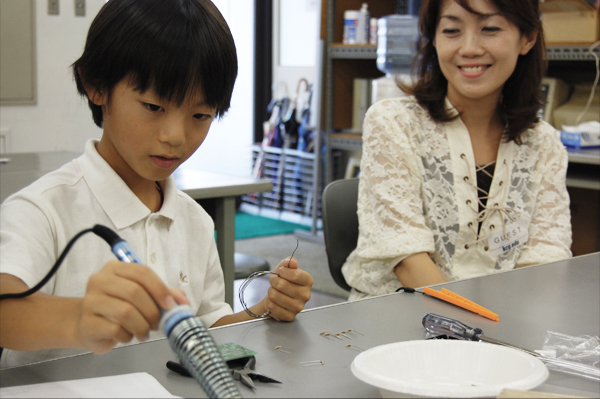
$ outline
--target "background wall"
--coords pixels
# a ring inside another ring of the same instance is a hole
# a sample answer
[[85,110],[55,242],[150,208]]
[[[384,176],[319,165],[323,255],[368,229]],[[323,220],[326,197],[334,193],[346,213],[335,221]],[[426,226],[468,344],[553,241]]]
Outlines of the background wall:
[[[89,26],[106,0],[86,0],[86,17],[75,17],[73,0],[59,0],[60,15],[48,15],[48,0],[35,0],[36,14],[37,80],[38,102],[34,105],[0,107],[0,129],[7,137],[7,152],[36,152],[65,151],[82,152],[86,141],[91,138],[101,138],[102,130],[94,125],[86,102],[78,95],[69,67],[82,53]],[[251,168],[253,65],[254,49],[253,36],[254,22],[253,1],[225,0],[213,0],[228,22],[236,43],[238,54],[239,70],[230,112],[220,121],[215,122],[204,144],[187,162],[188,167],[239,175],[249,175]]]
[[246,0],[213,0],[227,21],[235,41],[238,58],[238,74],[234,90],[230,109],[223,119],[214,122],[205,141],[192,157],[185,163],[186,167],[221,173],[243,176],[250,176],[252,169],[253,119],[254,47],[254,2]]
[[86,140],[93,137],[100,137],[102,131],[94,125],[86,103],[78,96],[69,68],[82,52],[86,35],[92,20],[106,0],[86,0],[86,17],[75,17],[73,1],[61,1],[59,15],[48,15],[47,0],[36,0],[36,31],[38,100],[36,105],[16,106],[0,106],[0,124],[3,134],[7,134],[7,152],[52,151],[65,150],[81,152]]

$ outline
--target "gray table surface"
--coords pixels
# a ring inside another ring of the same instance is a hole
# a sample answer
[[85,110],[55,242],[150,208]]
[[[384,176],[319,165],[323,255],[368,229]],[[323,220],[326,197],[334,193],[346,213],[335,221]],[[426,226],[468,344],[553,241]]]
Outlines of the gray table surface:
[[[234,254],[235,250],[235,197],[256,192],[270,191],[272,187],[272,181],[267,179],[256,179],[249,177],[241,177],[183,168],[178,168],[173,175],[178,188],[197,200],[208,200],[214,203],[214,220],[217,233],[217,247],[224,275],[226,301],[233,306],[233,283],[235,276]],[[25,153],[5,154],[0,157],[8,161],[0,163],[0,202],[13,193],[23,188],[47,173],[56,169],[81,155],[73,152],[42,152],[40,153]]]
[[[436,299],[418,294],[399,293],[360,301],[317,308],[300,313],[294,322],[285,323],[268,320],[258,320],[212,329],[211,333],[218,344],[233,342],[258,352],[256,370],[284,382],[280,384],[258,384],[256,392],[240,385],[243,397],[380,397],[377,389],[355,378],[349,368],[358,352],[345,347],[346,342],[329,340],[320,335],[321,331],[337,332],[351,328],[360,332],[349,343],[366,349],[393,342],[424,339],[425,335],[421,322],[423,315],[431,312],[460,320],[468,325],[481,328],[486,335],[527,349],[541,349],[548,330],[575,336],[586,335],[600,335],[600,252],[567,260],[441,285],[499,314],[500,322],[492,321]],[[171,394],[187,397],[206,397],[195,380],[180,376],[166,369],[166,360],[177,360],[165,339],[116,349],[105,355],[89,354],[0,371],[0,387],[130,373],[143,371],[153,375]],[[535,390],[561,394],[600,397],[600,383],[551,371],[549,379]],[[323,366],[302,366],[299,362],[308,360],[323,360]],[[276,350],[275,346],[282,346],[288,353]]]

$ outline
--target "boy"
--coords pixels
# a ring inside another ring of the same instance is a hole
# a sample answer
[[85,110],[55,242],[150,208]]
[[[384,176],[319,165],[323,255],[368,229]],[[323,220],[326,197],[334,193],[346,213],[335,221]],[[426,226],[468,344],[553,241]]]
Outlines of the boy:
[[[160,314],[158,307],[169,309],[176,303],[188,303],[207,326],[216,326],[252,319],[245,312],[233,314],[230,306],[224,302],[224,283],[214,240],[212,219],[192,199],[176,189],[171,173],[203,143],[213,118],[222,116],[228,109],[237,72],[236,47],[226,23],[210,0],[109,0],[91,25],[83,55],[72,66],[79,93],[87,97],[95,123],[103,129],[102,139],[87,142],[84,155],[43,178],[9,198],[2,204],[0,232],[0,293],[22,292],[40,282],[72,237],[96,224],[108,226],[129,243],[146,265],[128,264],[116,261],[108,246],[93,235],[86,235],[74,245],[58,271],[40,291],[22,299],[8,299],[0,302],[0,346],[7,348],[2,359],[3,368],[87,351],[105,353],[119,343],[147,340],[158,325]],[[279,276],[272,276],[268,296],[250,309],[255,315],[270,311],[276,320],[292,320],[308,300],[313,280],[308,273],[299,269],[296,260],[285,259],[278,267]]]

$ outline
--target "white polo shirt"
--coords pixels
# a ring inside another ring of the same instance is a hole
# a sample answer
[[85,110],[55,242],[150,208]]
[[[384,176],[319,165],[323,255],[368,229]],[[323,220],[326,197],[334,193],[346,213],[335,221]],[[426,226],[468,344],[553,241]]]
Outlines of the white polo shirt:
[[[182,289],[186,293],[192,308],[208,327],[224,316],[232,313],[232,309],[224,300],[224,281],[214,238],[214,224],[209,215],[190,197],[177,189],[172,175],[164,184],[164,201],[160,210],[154,214],[141,202],[116,173],[96,151],[97,140],[90,140],[86,145],[84,154],[6,199],[0,208],[0,272],[18,277],[31,288],[43,279],[70,240],[79,232],[99,224],[109,227],[130,244],[143,263],[152,268],[168,286]],[[52,295],[67,297],[84,297],[89,277],[102,269],[106,262],[115,259],[108,244],[91,232],[83,236],[74,245],[55,275],[40,291]],[[4,350],[0,367],[14,366],[84,352],[83,350],[57,350],[26,352]],[[162,333],[153,331],[151,338],[160,338]]]

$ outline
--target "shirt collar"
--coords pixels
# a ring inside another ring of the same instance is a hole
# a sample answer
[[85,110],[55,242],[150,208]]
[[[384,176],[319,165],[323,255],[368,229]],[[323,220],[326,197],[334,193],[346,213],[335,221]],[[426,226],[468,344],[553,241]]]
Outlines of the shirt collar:
[[[144,219],[150,215],[151,211],[145,206],[107,162],[101,157],[96,148],[98,140],[91,139],[86,144],[84,154],[78,159],[84,177],[93,194],[112,222],[119,229],[126,228]],[[162,186],[164,194],[163,204],[157,214],[174,220],[177,197],[177,189],[173,177],[169,177]]]
[[446,95],[445,100],[445,106],[448,112],[448,113],[451,117],[458,116],[459,114],[458,110],[456,109],[450,101]]
[[169,176],[161,185],[163,189],[164,198],[163,199],[163,203],[160,210],[157,213],[157,214],[167,218],[172,222],[175,218],[177,208],[178,190],[176,186],[175,180],[173,176]]

